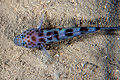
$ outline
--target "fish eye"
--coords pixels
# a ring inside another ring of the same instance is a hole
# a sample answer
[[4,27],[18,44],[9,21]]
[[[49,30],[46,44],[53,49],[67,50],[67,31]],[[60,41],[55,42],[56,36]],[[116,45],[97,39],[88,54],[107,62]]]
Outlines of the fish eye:
[[26,36],[22,34],[21,37],[22,39]]

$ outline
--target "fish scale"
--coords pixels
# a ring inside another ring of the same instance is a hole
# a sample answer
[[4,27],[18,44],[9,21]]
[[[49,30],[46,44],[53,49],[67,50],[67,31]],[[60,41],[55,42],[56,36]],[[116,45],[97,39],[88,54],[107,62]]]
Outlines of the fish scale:
[[108,30],[113,29],[118,30],[116,29],[120,29],[120,26],[116,27],[78,27],[62,28],[46,29],[41,29],[41,26],[43,21],[42,19],[38,28],[29,29],[18,35],[14,38],[14,43],[19,46],[22,46],[26,48],[40,48],[40,47],[44,50],[48,57],[49,56],[50,56],[44,47],[43,44],[49,44],[55,42],[56,42],[67,39],[71,38],[85,34],[90,33],[94,33],[99,30],[103,30],[108,29]]
[[41,31],[42,30],[39,30],[36,28],[31,29],[26,31],[19,35],[15,37],[14,41],[16,45],[21,46],[23,46],[27,48],[27,47],[30,48],[39,48],[40,44],[47,44],[60,41],[61,40],[72,38],[80,35],[89,33],[93,33],[99,30],[108,29],[118,29],[118,27],[75,27],[73,28],[63,28],[49,29],[50,30],[45,29]]

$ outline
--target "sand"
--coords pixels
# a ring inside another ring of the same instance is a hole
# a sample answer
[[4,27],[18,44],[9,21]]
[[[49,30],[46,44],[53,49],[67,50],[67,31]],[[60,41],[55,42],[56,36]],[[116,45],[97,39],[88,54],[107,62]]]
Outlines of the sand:
[[96,33],[88,34],[75,38],[57,43],[53,43],[47,50],[51,56],[50,60],[47,56],[43,55],[42,51],[38,49],[31,49],[18,46],[15,45],[13,40],[15,36],[28,29],[33,28],[37,28],[38,25],[42,15],[45,12],[42,28],[59,28],[72,27],[76,25],[85,27],[86,26],[101,27],[105,26],[106,27],[112,27],[120,25],[119,22],[119,18],[120,16],[118,12],[118,6],[117,2],[112,1],[108,0],[72,0],[0,0],[0,80],[106,80],[104,79],[119,80],[120,78],[120,31],[114,31],[112,35],[106,33],[108,32],[104,31],[100,31]]

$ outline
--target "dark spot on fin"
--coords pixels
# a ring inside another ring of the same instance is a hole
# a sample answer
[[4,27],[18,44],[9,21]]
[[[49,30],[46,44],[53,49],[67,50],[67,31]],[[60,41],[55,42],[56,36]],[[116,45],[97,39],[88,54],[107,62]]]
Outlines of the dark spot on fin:
[[81,34],[85,34],[85,32],[81,32]]
[[47,36],[50,36],[52,33],[53,32],[47,32]]
[[66,29],[65,34],[65,36],[72,36],[73,34],[73,29]]
[[43,36],[43,33],[38,33],[38,35],[39,37]]
[[41,43],[36,44],[39,45],[41,45]]
[[59,40],[59,36],[58,31],[54,31],[54,37],[58,40]]
[[26,37],[29,38],[29,36]]
[[58,35],[58,31],[54,31],[54,34],[57,35]]
[[31,28],[30,33],[32,30]]
[[39,41],[40,42],[44,42],[45,43],[46,42],[44,38],[40,38]]
[[100,27],[96,27],[96,30],[100,30]]
[[29,42],[28,45],[31,45]]
[[26,34],[31,36],[32,34],[28,32],[28,33]]
[[87,27],[82,27],[81,26],[80,31],[88,31]]
[[59,28],[59,30],[62,30],[64,28]]
[[33,42],[30,43],[33,44]]
[[30,43],[30,40],[27,40],[28,43]]
[[53,41],[48,42],[51,43],[53,43]]
[[51,40],[52,40],[52,37],[50,37],[46,39]]
[[36,32],[39,32],[39,29],[36,29]]
[[33,36],[30,38],[34,41],[36,41],[36,37],[34,36]]
[[66,29],[66,32],[73,32],[73,29]]
[[28,48],[27,44],[25,47]]

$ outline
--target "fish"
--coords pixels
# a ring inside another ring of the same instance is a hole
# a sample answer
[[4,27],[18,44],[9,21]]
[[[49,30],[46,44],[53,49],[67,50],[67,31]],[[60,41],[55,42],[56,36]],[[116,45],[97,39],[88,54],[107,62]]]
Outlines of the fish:
[[90,33],[94,33],[99,30],[111,30],[116,29],[114,30],[120,29],[120,26],[116,27],[76,27],[60,28],[45,28],[41,29],[42,23],[43,23],[43,19],[44,15],[43,15],[40,22],[39,26],[36,28],[29,29],[23,32],[15,37],[14,40],[15,45],[20,46],[22,46],[26,48],[42,48],[42,49],[47,56],[50,57],[49,53],[47,51],[43,45],[46,44],[50,44],[56,42],[58,42],[62,40],[68,39],[79,36],[85,34]]

